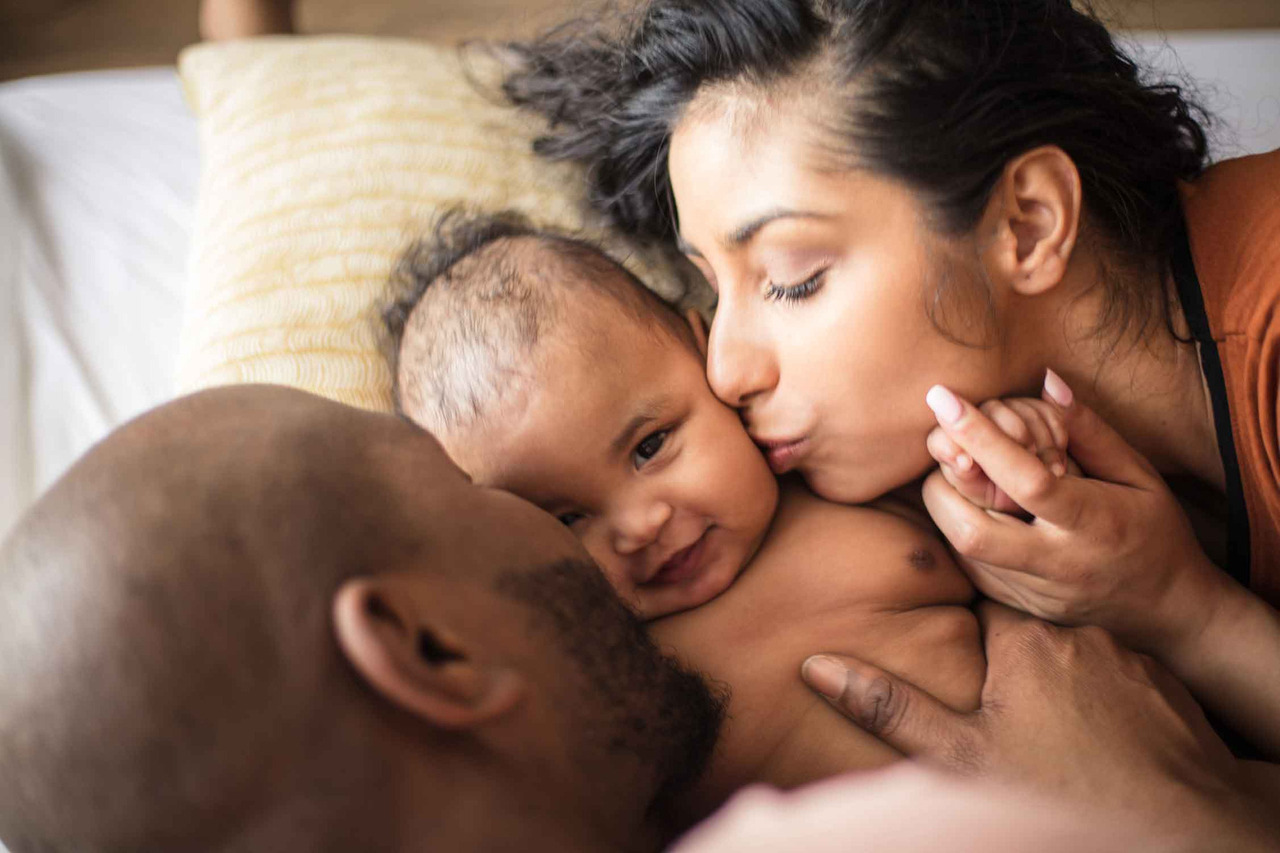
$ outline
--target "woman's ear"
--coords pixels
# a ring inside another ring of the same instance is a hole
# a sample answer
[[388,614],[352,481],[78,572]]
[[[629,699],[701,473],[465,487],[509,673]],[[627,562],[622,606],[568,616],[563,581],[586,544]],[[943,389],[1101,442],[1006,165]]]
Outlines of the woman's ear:
[[982,232],[993,236],[982,247],[982,259],[991,280],[1006,285],[1013,293],[1029,296],[1045,293],[1062,281],[1078,238],[1082,208],[1082,189],[1078,170],[1069,155],[1058,146],[1044,146],[1020,155],[1008,164],[989,201]]
[[708,349],[708,335],[706,322],[700,313],[696,309],[690,308],[685,311],[685,318],[691,328],[697,348],[705,360]]
[[526,692],[525,680],[514,670],[478,663],[474,649],[440,622],[430,618],[396,577],[357,577],[342,584],[333,601],[333,621],[338,643],[350,663],[369,685],[390,702],[442,729],[472,729],[505,715],[514,709]]

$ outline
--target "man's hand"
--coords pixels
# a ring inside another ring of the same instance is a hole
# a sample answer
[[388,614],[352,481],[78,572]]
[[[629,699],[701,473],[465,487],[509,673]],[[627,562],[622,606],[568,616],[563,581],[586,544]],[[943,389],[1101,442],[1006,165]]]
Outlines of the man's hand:
[[826,654],[808,659],[802,672],[806,681],[861,727],[908,755],[958,772],[1012,780],[1076,802],[1123,809],[1169,825],[1182,821],[1187,832],[1220,832],[1224,826],[1237,826],[1244,840],[1268,837],[1278,829],[1264,825],[1260,809],[1240,791],[1233,757],[1212,731],[1189,692],[1150,658],[1122,649],[1108,633],[1098,628],[1067,629],[1053,626],[989,601],[979,608],[988,659],[988,673],[978,712],[957,713],[917,688],[870,665]]

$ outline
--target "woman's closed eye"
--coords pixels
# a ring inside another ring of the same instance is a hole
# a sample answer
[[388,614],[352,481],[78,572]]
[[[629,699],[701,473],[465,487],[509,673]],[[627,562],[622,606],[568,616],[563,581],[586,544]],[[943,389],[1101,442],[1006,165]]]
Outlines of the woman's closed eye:
[[574,511],[572,512],[563,512],[556,515],[557,519],[566,526],[571,528],[577,523],[586,518],[586,513]]
[[641,468],[660,453],[672,431],[665,429],[651,433],[639,442],[632,454],[632,462],[637,469]]
[[798,284],[790,285],[779,285],[772,283],[767,284],[765,290],[765,298],[769,300],[788,302],[800,301],[811,296],[819,290],[823,285],[827,269],[824,268]]

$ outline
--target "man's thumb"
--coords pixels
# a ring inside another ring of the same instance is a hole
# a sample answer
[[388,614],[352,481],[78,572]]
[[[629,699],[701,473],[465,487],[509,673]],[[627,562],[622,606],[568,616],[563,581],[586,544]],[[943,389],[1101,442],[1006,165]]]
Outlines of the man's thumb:
[[907,755],[947,763],[955,745],[972,723],[967,717],[949,708],[927,693],[895,676],[851,658],[826,654],[809,657],[802,666],[802,676],[807,684],[863,729]]

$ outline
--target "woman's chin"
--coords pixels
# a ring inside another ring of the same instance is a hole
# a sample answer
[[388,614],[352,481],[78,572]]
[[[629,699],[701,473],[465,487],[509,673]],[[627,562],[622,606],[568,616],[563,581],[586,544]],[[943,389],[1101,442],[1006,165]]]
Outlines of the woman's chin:
[[877,470],[874,477],[867,477],[867,471],[838,470],[827,466],[800,472],[808,488],[820,498],[836,503],[853,505],[867,503],[919,478],[920,474],[907,472],[896,475],[893,471]]

